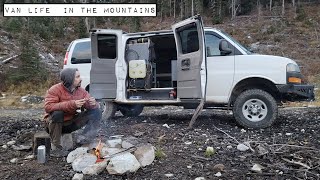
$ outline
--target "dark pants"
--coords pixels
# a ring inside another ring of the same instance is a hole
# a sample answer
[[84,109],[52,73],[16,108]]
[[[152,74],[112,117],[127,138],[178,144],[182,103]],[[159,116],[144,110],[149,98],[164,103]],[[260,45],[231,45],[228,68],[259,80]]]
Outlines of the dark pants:
[[90,109],[83,112],[77,115],[72,119],[68,121],[64,121],[64,112],[62,111],[55,111],[50,114],[50,117],[47,126],[51,139],[52,143],[53,144],[58,147],[61,143],[61,135],[63,134],[70,133],[79,129],[85,126],[83,133],[84,137],[92,139],[97,135],[101,120],[101,112],[99,108],[96,109]]

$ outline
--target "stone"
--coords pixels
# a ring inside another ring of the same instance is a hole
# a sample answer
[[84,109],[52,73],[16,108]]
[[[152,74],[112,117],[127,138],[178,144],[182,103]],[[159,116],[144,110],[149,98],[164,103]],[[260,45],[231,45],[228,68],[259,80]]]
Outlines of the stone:
[[223,172],[225,167],[223,164],[217,164],[213,166],[213,170],[215,173],[219,172]]
[[245,145],[240,143],[240,144],[237,145],[237,149],[240,151],[245,151],[249,150],[249,147]]
[[228,144],[227,149],[232,149],[232,147],[233,146],[229,145]]
[[87,154],[88,148],[86,147],[80,147],[70,152],[67,157],[67,163],[71,163],[78,157],[82,155]]
[[256,152],[259,153],[257,154],[261,156],[269,153],[269,150],[262,146],[263,145],[259,145],[255,148],[256,150]]
[[127,172],[133,172],[137,171],[140,167],[140,163],[139,162],[135,157],[135,156],[130,153],[123,153],[125,154],[121,154],[110,159],[110,161],[106,169],[107,169],[108,173],[111,174],[123,174]]
[[67,134],[63,134],[61,138],[61,146],[64,147],[62,148],[66,150],[70,150],[74,148],[73,140],[72,135],[71,133]]
[[131,147],[139,145],[140,143],[139,139],[135,137],[131,136],[128,137],[123,139],[122,144],[122,148],[127,149]]
[[17,141],[13,140],[6,143],[8,144],[6,145],[10,146],[14,145],[16,142]]
[[104,171],[106,168],[108,164],[108,162],[109,161],[105,160],[104,161],[96,163],[92,165],[90,165],[82,170],[83,175],[84,174],[93,175],[97,175]]
[[15,150],[18,151],[30,150],[32,146],[30,145],[21,145],[17,146],[15,145],[10,146]]
[[155,152],[154,148],[151,144],[147,144],[142,146],[141,146],[137,148],[137,149],[134,153],[134,155],[137,159],[142,167],[144,167],[151,164],[154,161],[155,157]]
[[168,128],[170,128],[168,124],[164,124],[161,126]]
[[9,161],[12,163],[17,163],[18,162],[18,158],[14,158]]
[[193,180],[205,180],[205,178],[203,177],[198,177]]
[[218,173],[214,174],[217,178],[218,177],[222,176],[221,172],[216,172]]
[[111,140],[107,140],[106,145],[112,148],[121,148],[122,140],[123,139],[113,139]]
[[169,177],[173,177],[175,175],[173,174],[165,174],[165,176],[169,178]]
[[254,164],[252,168],[251,167],[251,171],[253,171],[258,173],[262,173],[263,166],[262,168],[262,166],[258,164]]
[[91,154],[83,154],[85,155],[81,155],[76,158],[72,163],[72,167],[74,171],[78,172],[82,172],[82,170],[83,170],[90,165],[92,165],[96,163],[97,157],[95,155]]
[[2,147],[3,149],[7,149],[9,147],[7,145],[3,145]]
[[27,159],[32,159],[36,156],[32,155],[29,155],[24,158],[24,159],[29,160]]
[[73,177],[72,180],[83,180],[84,175],[80,173],[76,173]]
[[100,152],[102,157],[107,156],[109,156],[117,153],[122,151],[122,149],[116,148],[103,147]]

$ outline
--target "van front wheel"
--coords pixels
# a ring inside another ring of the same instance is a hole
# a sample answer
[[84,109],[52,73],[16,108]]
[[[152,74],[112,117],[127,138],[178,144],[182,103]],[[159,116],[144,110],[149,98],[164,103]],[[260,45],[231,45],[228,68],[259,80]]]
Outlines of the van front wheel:
[[108,101],[103,100],[99,102],[101,111],[102,111],[102,120],[108,120],[114,117],[115,113],[117,109],[117,105],[115,103]]
[[144,108],[144,106],[140,104],[130,104],[132,105],[122,104],[124,105],[119,105],[119,109],[121,113],[125,116],[130,117],[135,117],[140,115]]
[[267,92],[259,89],[250,89],[252,90],[247,90],[241,93],[237,98],[234,104],[233,108],[233,112],[235,119],[237,123],[247,128],[263,128],[271,126],[276,119],[278,114],[278,109],[277,104],[273,96]]

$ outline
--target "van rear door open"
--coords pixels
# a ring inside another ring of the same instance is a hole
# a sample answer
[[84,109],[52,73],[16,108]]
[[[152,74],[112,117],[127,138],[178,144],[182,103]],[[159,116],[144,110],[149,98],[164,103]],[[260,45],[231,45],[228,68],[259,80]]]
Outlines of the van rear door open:
[[117,83],[117,79],[115,71],[115,65],[118,59],[123,58],[121,53],[123,49],[121,42],[122,38],[122,30],[99,30],[91,32],[92,61],[91,65],[90,78],[90,94],[97,99],[101,99],[112,100],[116,98]]
[[206,56],[205,39],[202,21],[200,16],[195,16],[188,19],[173,25],[172,28],[174,33],[177,49],[177,94],[181,101],[186,100],[196,100],[205,99],[206,79]]

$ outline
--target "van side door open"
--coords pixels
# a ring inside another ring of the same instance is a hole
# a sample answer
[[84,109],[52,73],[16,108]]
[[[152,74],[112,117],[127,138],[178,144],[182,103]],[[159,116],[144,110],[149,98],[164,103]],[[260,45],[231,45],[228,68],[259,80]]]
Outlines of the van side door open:
[[199,16],[195,16],[180,22],[172,26],[175,38],[177,50],[177,93],[178,97],[182,100],[201,99],[205,99],[206,77],[206,53],[204,32],[201,17]]
[[117,59],[123,58],[122,47],[121,41],[122,41],[122,30],[93,30],[91,33],[92,60],[91,66],[90,77],[90,94],[97,99],[116,99],[117,86],[116,65]]

